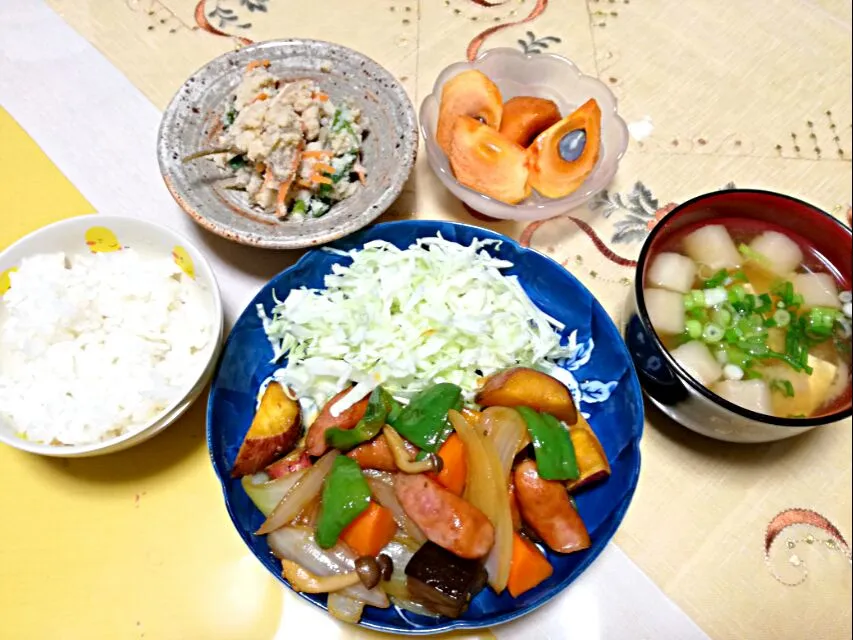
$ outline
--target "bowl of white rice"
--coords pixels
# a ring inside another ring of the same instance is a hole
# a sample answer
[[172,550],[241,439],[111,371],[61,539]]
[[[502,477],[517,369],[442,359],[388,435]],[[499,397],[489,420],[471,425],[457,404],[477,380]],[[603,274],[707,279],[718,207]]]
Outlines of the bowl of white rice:
[[28,452],[63,457],[91,456],[121,450],[154,436],[183,414],[200,394],[215,369],[223,328],[222,304],[213,272],[200,251],[183,237],[165,227],[127,217],[96,215],[63,220],[29,235],[0,253],[0,442]]

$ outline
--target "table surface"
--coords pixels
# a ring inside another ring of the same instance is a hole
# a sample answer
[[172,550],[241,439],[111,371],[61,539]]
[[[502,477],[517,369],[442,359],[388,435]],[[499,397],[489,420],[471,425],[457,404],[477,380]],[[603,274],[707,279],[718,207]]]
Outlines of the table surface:
[[[554,257],[579,277],[616,319],[633,277],[632,262],[650,228],[671,203],[731,185],[779,190],[815,203],[850,225],[851,179],[851,5],[841,0],[738,2],[655,0],[325,0],[319,21],[315,4],[285,0],[129,0],[118,2],[33,0],[2,4],[0,27],[0,248],[54,220],[97,212],[130,215],[162,222],[187,235],[207,251],[219,280],[230,323],[264,281],[298,258],[299,252],[260,252],[229,244],[198,229],[172,202],[157,171],[154,142],[160,112],[186,77],[214,56],[250,41],[299,36],[335,41],[365,52],[398,77],[417,106],[442,67],[497,45],[564,55],[612,87],[631,132],[631,144],[612,185],[588,206],[544,223],[495,222],[472,216],[440,186],[421,154],[411,181],[384,220],[420,217],[455,220],[496,229]],[[614,542],[582,578],[552,603],[521,621],[459,638],[850,638],[851,561],[827,545],[829,526],[808,526],[797,508],[818,512],[849,538],[852,526],[850,419],[784,442],[744,447],[703,440],[649,409],[643,443],[643,469],[636,497]],[[287,637],[308,626],[317,637],[367,638],[381,635],[338,624],[285,590],[253,558],[231,527],[208,459],[204,436],[204,402],[199,402],[164,434],[129,451],[94,459],[47,459],[0,447],[0,639],[187,638],[264,640]],[[792,588],[775,579],[801,576],[790,560],[795,554],[809,569],[804,583]],[[765,558],[765,534],[769,523],[789,524]]]

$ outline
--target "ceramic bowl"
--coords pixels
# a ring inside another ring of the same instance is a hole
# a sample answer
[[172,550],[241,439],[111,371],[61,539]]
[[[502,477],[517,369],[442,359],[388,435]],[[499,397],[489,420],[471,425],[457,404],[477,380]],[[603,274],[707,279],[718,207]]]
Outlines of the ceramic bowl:
[[[577,506],[593,541],[590,548],[574,554],[546,553],[554,573],[538,586],[513,599],[505,590],[500,596],[487,588],[477,595],[459,619],[424,617],[393,606],[385,610],[366,606],[360,625],[395,634],[428,634],[452,630],[490,627],[522,616],[538,608],[574,581],[602,551],[625,514],[637,483],[640,461],[639,441],[643,430],[643,409],[640,389],[629,357],[616,327],[590,292],[557,262],[504,236],[476,227],[446,222],[420,220],[377,224],[330,246],[343,251],[358,249],[372,241],[385,241],[405,250],[417,239],[440,235],[448,240],[469,246],[473,239],[499,239],[501,245],[488,248],[489,253],[514,264],[505,272],[516,277],[531,300],[550,316],[565,324],[560,337],[580,346],[575,357],[562,363],[565,375],[576,381],[570,385],[578,405],[599,437],[612,469],[610,479],[577,494]],[[259,385],[284,363],[271,362],[272,352],[255,305],[261,305],[270,313],[276,295],[280,300],[288,291],[302,287],[321,288],[334,265],[347,264],[349,259],[339,253],[317,250],[308,252],[300,261],[271,280],[256,296],[236,322],[226,342],[219,368],[212,384],[208,403],[207,432],[211,458],[222,488],[227,509],[241,538],[270,573],[285,584],[279,562],[271,553],[265,536],[254,535],[264,518],[247,495],[240,480],[231,477],[231,468],[254,415]],[[325,609],[326,594],[298,594]]]
[[[582,205],[607,186],[616,173],[619,162],[628,146],[628,132],[626,124],[617,111],[617,101],[611,91],[598,79],[581,73],[574,63],[563,57],[549,53],[525,54],[515,49],[497,48],[485,52],[472,62],[458,62],[444,69],[436,80],[431,93],[424,100],[420,109],[420,126],[430,166],[444,186],[471,209],[494,218],[529,221],[551,218]],[[576,191],[561,199],[548,199],[534,192],[532,196],[517,205],[505,204],[460,184],[454,176],[447,157],[436,141],[440,99],[443,86],[449,79],[468,69],[479,70],[491,79],[499,88],[504,101],[516,96],[533,96],[554,100],[564,117],[591,98],[596,100],[601,110],[601,147],[599,159],[592,173]]]
[[0,441],[21,450],[42,455],[62,457],[84,457],[116,452],[147,440],[163,430],[183,414],[201,393],[214,371],[220,349],[223,329],[223,310],[218,287],[211,268],[199,249],[182,236],[163,226],[128,217],[101,215],[90,215],[68,219],[45,227],[23,238],[0,253],[0,297],[13,280],[3,276],[19,265],[25,257],[44,253],[63,252],[69,255],[88,253],[90,248],[87,244],[87,232],[95,230],[100,237],[108,238],[120,248],[131,247],[139,252],[169,256],[187,272],[192,274],[202,288],[211,324],[211,339],[203,352],[198,370],[192,373],[187,384],[176,396],[172,403],[146,424],[132,429],[120,436],[97,443],[81,445],[52,445],[33,442],[19,437],[13,427],[0,417]]
[[742,443],[765,442],[787,438],[852,416],[850,388],[823,416],[805,418],[779,418],[747,410],[718,396],[688,374],[663,347],[661,340],[652,328],[643,297],[643,286],[646,270],[659,248],[679,230],[698,223],[732,220],[765,223],[781,226],[790,234],[814,246],[849,291],[853,269],[853,247],[850,229],[828,214],[809,204],[788,196],[760,190],[726,190],[700,196],[678,206],[656,225],[645,242],[639,257],[633,294],[629,299],[623,319],[623,333],[647,398],[665,414],[682,425],[700,434],[720,440]]
[[[314,40],[290,39],[255,44],[222,55],[195,72],[178,91],[164,112],[158,135],[157,152],[160,169],[169,190],[181,208],[196,222],[213,233],[242,244],[272,249],[293,249],[314,246],[342,237],[363,227],[383,213],[401,193],[416,158],[418,138],[414,109],[402,86],[388,71],[366,56],[340,45]],[[367,170],[367,184],[357,194],[337,204],[322,217],[293,221],[280,221],[249,204],[245,193],[222,188],[229,180],[228,174],[206,158],[187,163],[180,161],[190,154],[210,148],[230,96],[241,79],[246,65],[255,60],[269,60],[271,75],[284,79],[313,79],[336,104],[347,98],[360,107],[368,123],[368,134],[362,145],[364,166]]]

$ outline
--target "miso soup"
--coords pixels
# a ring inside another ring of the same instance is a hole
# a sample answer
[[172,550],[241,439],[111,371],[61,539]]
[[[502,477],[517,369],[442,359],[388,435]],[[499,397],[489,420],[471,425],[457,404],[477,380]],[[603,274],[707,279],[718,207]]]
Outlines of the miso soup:
[[725,219],[688,228],[673,236],[651,259],[645,274],[644,300],[652,324],[667,350],[692,377],[716,394],[746,409],[778,417],[810,417],[828,414],[851,394],[851,287],[810,244],[782,228],[751,220]]

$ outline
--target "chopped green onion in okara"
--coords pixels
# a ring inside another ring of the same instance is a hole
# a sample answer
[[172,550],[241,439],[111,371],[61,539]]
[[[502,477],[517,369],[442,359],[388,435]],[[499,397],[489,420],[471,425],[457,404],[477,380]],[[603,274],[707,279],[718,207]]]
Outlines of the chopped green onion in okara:
[[710,343],[715,343],[721,341],[724,336],[724,329],[718,325],[713,323],[710,323],[704,326],[702,336],[705,342]]
[[778,309],[773,315],[773,319],[775,326],[782,327],[786,327],[790,323],[791,317],[791,313],[784,309]]
[[702,334],[702,323],[695,319],[688,319],[685,324],[687,333],[690,337],[694,339],[698,339]]
[[714,307],[728,301],[727,292],[722,286],[704,290],[704,307]]
[[740,367],[734,364],[730,363],[723,366],[723,376],[728,380],[733,380],[735,381],[743,379],[744,375],[744,370]]

